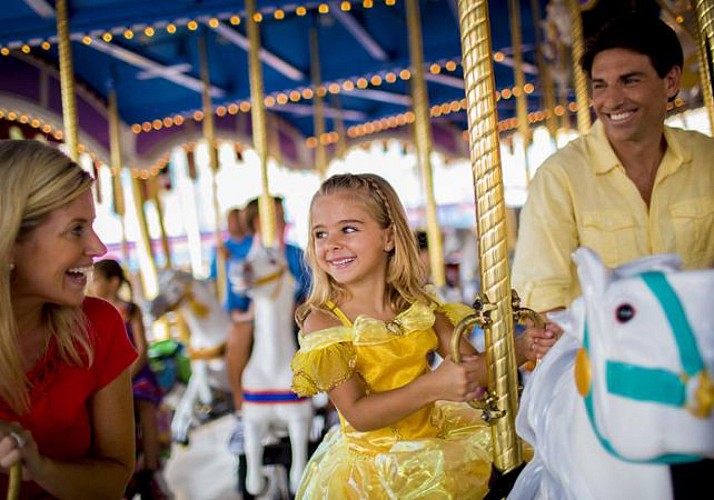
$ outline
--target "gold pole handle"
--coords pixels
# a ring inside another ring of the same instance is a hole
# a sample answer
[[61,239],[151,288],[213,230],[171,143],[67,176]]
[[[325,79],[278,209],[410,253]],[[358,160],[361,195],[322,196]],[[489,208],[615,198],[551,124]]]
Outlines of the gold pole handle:
[[7,494],[7,500],[18,500],[19,498],[21,481],[22,479],[22,465],[20,461],[11,467],[9,475],[9,480]]
[[511,292],[514,321],[519,324],[525,324],[525,320],[528,319],[533,323],[535,327],[540,329],[545,328],[545,322],[539,313],[531,309],[521,306],[521,300],[515,289],[511,291]]
[[[467,316],[460,321],[455,327],[450,340],[450,349],[452,360],[456,363],[460,363],[462,359],[460,349],[461,341],[472,331],[474,324],[485,330],[490,329],[492,322],[489,314],[496,309],[495,305],[490,303],[484,294],[479,294],[473,304],[476,313]],[[481,418],[490,425],[495,424],[497,420],[505,416],[506,412],[498,407],[498,398],[492,393],[487,390],[480,399],[470,401],[466,402],[472,407],[482,411]]]

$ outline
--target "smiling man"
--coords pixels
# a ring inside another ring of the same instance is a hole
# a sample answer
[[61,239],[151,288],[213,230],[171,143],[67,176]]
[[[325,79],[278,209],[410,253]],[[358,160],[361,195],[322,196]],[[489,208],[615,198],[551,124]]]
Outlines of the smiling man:
[[679,90],[683,61],[682,49],[675,32],[659,19],[641,14],[629,14],[608,23],[588,44],[580,64],[590,80],[592,105],[598,119],[589,133],[572,142],[546,160],[531,183],[526,204],[523,209],[513,271],[513,282],[527,306],[541,312],[569,306],[580,290],[570,256],[578,246],[587,246],[599,253],[607,265],[615,266],[646,255],[671,252],[681,255],[685,269],[712,268],[714,260],[714,140],[699,133],[664,126],[667,104],[675,98]]
[[[531,183],[526,204],[523,208],[513,270],[513,283],[526,305],[542,313],[567,306],[581,291],[570,256],[577,247],[586,246],[596,251],[608,266],[613,267],[637,258],[659,253],[679,253],[685,269],[702,269],[714,266],[714,140],[699,133],[664,126],[667,104],[675,98],[679,90],[683,61],[682,49],[675,32],[659,19],[639,14],[631,14],[610,22],[590,41],[580,63],[590,80],[592,105],[598,119],[590,132],[569,144],[546,160]],[[706,461],[671,466],[674,498],[689,498],[690,487],[703,477],[710,477],[714,461]],[[556,325],[548,324],[546,328],[555,335],[561,333]]]

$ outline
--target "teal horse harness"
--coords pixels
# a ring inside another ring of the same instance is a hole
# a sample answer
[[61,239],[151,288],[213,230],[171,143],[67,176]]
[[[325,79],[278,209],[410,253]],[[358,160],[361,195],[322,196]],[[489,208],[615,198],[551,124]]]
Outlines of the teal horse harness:
[[[692,329],[680,300],[663,272],[646,272],[640,276],[657,300],[664,312],[675,339],[683,372],[679,373],[661,368],[650,368],[618,361],[606,360],[606,386],[609,393],[618,396],[639,401],[655,403],[679,408],[686,407],[696,416],[706,418],[711,411],[711,407],[703,408],[704,402],[697,406],[687,405],[687,381],[698,376],[702,385],[712,384],[707,372]],[[601,433],[596,424],[592,387],[584,397],[586,411],[592,427],[598,439],[605,449],[615,457],[629,462],[674,464],[701,460],[700,456],[677,454],[666,454],[651,459],[635,460],[622,457]],[[583,348],[588,355],[590,349],[589,328],[586,320],[584,328]]]

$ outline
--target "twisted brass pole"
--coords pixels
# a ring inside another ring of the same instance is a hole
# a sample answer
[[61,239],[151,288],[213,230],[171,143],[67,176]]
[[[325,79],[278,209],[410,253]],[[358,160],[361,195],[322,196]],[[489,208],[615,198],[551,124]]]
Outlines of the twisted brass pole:
[[64,139],[70,158],[74,161],[78,161],[78,131],[76,102],[74,90],[74,79],[67,7],[67,0],[56,0],[56,23],[57,27],[61,94],[64,131]]
[[211,193],[214,212],[214,218],[216,245],[216,293],[220,302],[225,298],[227,274],[223,240],[221,232],[221,212],[217,194],[217,174],[219,169],[212,102],[210,92],[210,79],[205,34],[198,37],[199,49],[200,74],[202,82],[203,132],[204,138],[208,145],[209,163],[211,174]]
[[712,133],[714,136],[714,95],[713,91],[714,69],[714,3],[710,0],[695,0],[695,6],[697,17],[697,23],[699,27],[699,41],[698,45],[699,67],[702,91],[710,122]]
[[580,60],[584,52],[584,36],[580,6],[580,0],[567,0],[567,4],[571,19],[572,64],[573,68],[573,78],[577,109],[577,116],[578,132],[582,135],[588,132],[591,124],[588,93],[586,76],[580,65]]
[[492,327],[486,330],[486,352],[489,392],[495,395],[498,408],[505,411],[505,416],[497,420],[492,429],[495,468],[504,474],[519,466],[523,461],[522,445],[515,432],[515,420],[518,404],[517,379],[507,242],[506,213],[497,123],[492,51],[487,0],[458,0],[466,95],[470,148],[477,210],[477,230],[481,289],[495,307],[492,316]]
[[313,119],[314,127],[314,135],[317,140],[315,154],[315,168],[319,175],[321,180],[325,179],[327,167],[327,159],[325,145],[322,139],[325,132],[324,99],[325,91],[320,88],[322,84],[321,77],[319,47],[317,28],[313,26],[310,30],[310,56],[311,76],[314,92],[314,103],[313,101],[314,113]]
[[120,128],[120,121],[118,113],[118,108],[117,97],[115,88],[111,88],[109,94],[108,101],[109,123],[110,154],[112,177],[112,190],[114,211],[120,220],[121,228],[121,250],[123,263],[127,265],[129,261],[129,257],[128,244],[126,234],[126,221],[125,217],[126,209],[122,179],[122,158]]
[[256,0],[246,0],[246,7],[247,29],[250,46],[249,55],[249,69],[251,96],[251,113],[254,148],[260,159],[261,170],[262,192],[259,205],[261,234],[262,243],[266,246],[271,246],[276,239],[275,206],[269,189],[267,161],[267,136],[264,104],[263,99],[263,80],[262,69],[259,57],[260,43],[260,37],[258,25],[255,19],[256,5]]
[[414,131],[417,155],[422,175],[426,206],[426,216],[429,253],[431,268],[432,281],[435,286],[440,287],[446,284],[445,276],[443,250],[434,194],[432,170],[430,159],[432,144],[430,113],[428,96],[424,74],[424,67],[421,22],[418,0],[406,0],[406,6],[408,30],[409,36],[409,47],[412,70],[412,95],[415,118],[414,125]]

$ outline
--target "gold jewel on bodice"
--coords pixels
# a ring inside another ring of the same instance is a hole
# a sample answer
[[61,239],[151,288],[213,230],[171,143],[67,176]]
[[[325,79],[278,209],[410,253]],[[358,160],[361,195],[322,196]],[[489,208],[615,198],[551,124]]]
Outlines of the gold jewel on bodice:
[[395,335],[399,335],[400,336],[405,334],[404,329],[402,324],[398,317],[384,322],[386,327],[387,331]]

